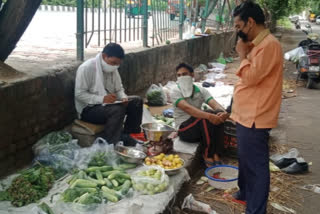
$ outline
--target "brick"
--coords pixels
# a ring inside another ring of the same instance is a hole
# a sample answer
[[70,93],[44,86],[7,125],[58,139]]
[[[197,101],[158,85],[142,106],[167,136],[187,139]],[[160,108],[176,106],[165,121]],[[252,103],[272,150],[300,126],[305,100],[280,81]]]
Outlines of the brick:
[[9,174],[9,173],[13,171],[14,166],[15,162],[14,157],[9,157],[5,159],[1,159],[0,162],[0,176],[4,176]]
[[17,149],[17,145],[13,143],[12,142],[9,146],[9,154],[14,154],[15,153]]
[[11,135],[3,135],[5,136],[1,136],[0,139],[0,149],[6,148],[9,147],[13,140],[12,138],[14,137]]
[[22,139],[24,140],[17,141],[16,144],[16,149],[19,150],[24,149],[28,147],[28,140],[26,139]]
[[27,137],[32,135],[32,127],[27,127],[25,128],[16,130],[15,134],[13,138],[14,141],[19,141]]

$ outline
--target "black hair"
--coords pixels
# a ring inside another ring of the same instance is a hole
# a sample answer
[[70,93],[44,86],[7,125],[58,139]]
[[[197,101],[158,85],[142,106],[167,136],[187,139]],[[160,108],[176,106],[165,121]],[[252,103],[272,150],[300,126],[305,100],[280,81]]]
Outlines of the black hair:
[[192,67],[192,66],[189,65],[185,63],[181,63],[176,67],[176,71],[177,73],[179,69],[184,68],[188,70],[189,72],[193,73],[194,71]]
[[123,59],[125,55],[123,48],[118,44],[114,43],[109,43],[109,44],[105,46],[102,52],[103,53],[107,55],[109,57],[116,57],[120,59]]
[[239,16],[243,22],[244,21],[246,24],[250,16],[257,24],[261,24],[264,25],[265,21],[265,16],[263,11],[259,5],[249,0],[246,1],[239,5],[234,9],[233,14],[234,17]]

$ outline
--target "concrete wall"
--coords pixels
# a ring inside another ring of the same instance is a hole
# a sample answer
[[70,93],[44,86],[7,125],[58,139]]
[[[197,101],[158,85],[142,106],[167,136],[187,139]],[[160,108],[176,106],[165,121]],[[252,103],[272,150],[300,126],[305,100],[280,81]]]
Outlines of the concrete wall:
[[[78,64],[56,72],[50,75],[37,77],[14,83],[0,86],[0,176],[7,174],[16,169],[30,163],[33,157],[32,152],[32,145],[43,136],[53,130],[58,130],[71,123],[76,116],[73,97],[74,89],[74,78]],[[146,49],[146,50],[127,54],[124,62],[120,70],[124,85],[127,90],[128,94],[140,93],[144,91],[153,83],[164,83],[175,78],[175,66],[181,62],[185,62],[195,65],[202,63],[206,63],[218,57],[219,53],[224,50],[226,53],[230,51],[234,42],[230,41],[231,33],[217,35],[184,41],[156,48]]]

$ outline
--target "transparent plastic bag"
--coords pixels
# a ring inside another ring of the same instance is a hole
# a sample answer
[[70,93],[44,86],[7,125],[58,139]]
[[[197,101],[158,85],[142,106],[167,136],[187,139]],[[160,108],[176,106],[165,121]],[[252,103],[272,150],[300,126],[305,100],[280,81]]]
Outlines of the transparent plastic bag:
[[299,48],[296,48],[290,51],[285,53],[284,58],[289,61],[294,61],[294,62],[299,60],[300,58],[301,57],[305,55],[305,53],[302,47],[297,47]]
[[132,180],[133,188],[143,194],[153,195],[154,194],[158,193],[163,192],[168,188],[169,182],[169,178],[166,174],[163,168],[155,166],[151,166],[153,167],[144,167],[140,170],[135,173],[131,178]]
[[76,203],[67,203],[60,201],[59,201],[54,205],[53,210],[55,213],[72,214],[89,214],[104,213],[105,208],[106,204],[104,203],[100,204],[96,204],[84,205]]
[[99,164],[102,165],[106,165],[115,166],[119,164],[120,160],[116,153],[114,151],[114,145],[112,144],[108,144],[107,141],[100,137],[96,139],[91,147],[84,148],[80,149],[76,156],[75,160],[75,164],[77,168],[81,169],[85,169],[89,166],[99,166],[96,164],[92,162],[97,162],[96,158],[97,159],[99,159]]
[[78,140],[72,140],[71,134],[65,131],[59,131],[57,132],[52,132],[48,134],[39,140],[32,148],[35,155],[34,162],[40,162],[41,164],[49,166],[55,169],[58,174],[58,177],[61,177],[74,168],[75,163],[74,160],[76,155],[78,151],[81,147],[77,144]]
[[163,88],[163,89],[165,93],[167,98],[167,102],[170,103],[172,103],[171,97],[170,95],[174,87],[176,87],[177,83],[176,85],[176,82],[172,81],[169,81]]
[[162,106],[167,104],[167,97],[165,93],[161,84],[159,86],[155,84],[152,84],[147,91],[146,96],[148,104],[148,105],[153,106]]
[[50,154],[58,152],[66,146],[64,145],[72,140],[72,135],[69,133],[65,131],[59,131],[57,132],[52,132],[46,135],[39,140],[37,142],[32,148],[34,153],[36,156],[40,154]]

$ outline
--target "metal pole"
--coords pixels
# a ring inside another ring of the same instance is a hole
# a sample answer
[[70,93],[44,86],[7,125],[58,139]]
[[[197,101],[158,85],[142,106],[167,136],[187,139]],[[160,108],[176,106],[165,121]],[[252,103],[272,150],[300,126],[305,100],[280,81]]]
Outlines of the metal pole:
[[183,38],[183,29],[184,13],[184,0],[180,0],[180,5],[179,20],[179,39],[182,40]]
[[204,17],[206,17],[206,18],[202,20],[201,26],[201,30],[203,34],[204,33],[206,25],[206,21],[208,16],[209,2],[209,0],[206,0],[205,12]]
[[147,47],[148,45],[148,0],[143,0],[143,13],[144,17],[143,22],[143,47]]
[[224,0],[223,3],[221,10],[219,12],[219,22],[218,29],[219,31],[222,24],[223,20],[222,19],[225,7],[226,1],[227,0]]
[[84,10],[84,4],[83,0],[77,0],[77,32],[76,36],[77,40],[77,60],[82,61],[84,60],[84,16],[83,18]]

